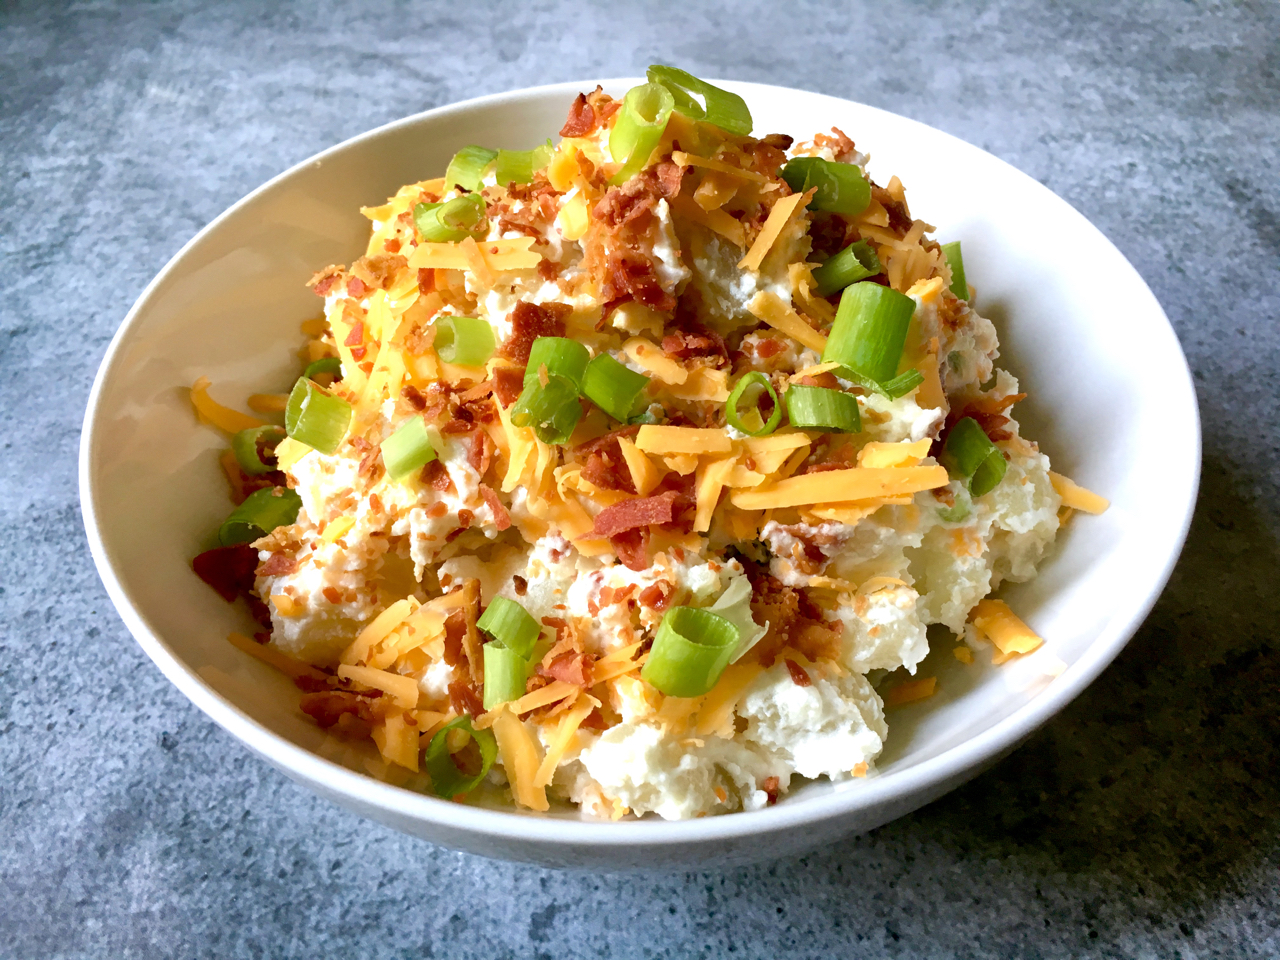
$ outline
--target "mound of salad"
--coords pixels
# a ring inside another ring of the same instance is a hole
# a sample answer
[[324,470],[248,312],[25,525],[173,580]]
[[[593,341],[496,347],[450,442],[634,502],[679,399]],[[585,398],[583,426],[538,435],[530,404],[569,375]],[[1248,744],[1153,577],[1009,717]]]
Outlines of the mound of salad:
[[974,309],[958,242],[939,244],[910,212],[901,182],[873,183],[864,153],[838,128],[800,144],[779,133],[756,138],[744,99],[675,68],[657,66],[619,101],[597,88],[573,100],[558,141],[524,151],[465,146],[439,178],[406,185],[382,205],[361,210],[373,226],[364,257],[320,270],[308,284],[324,303],[323,317],[303,323],[305,369],[291,392],[248,397],[254,417],[215,402],[203,377],[191,390],[199,417],[232,435],[223,463],[237,505],[193,568],[227,598],[246,597],[262,630],[231,642],[294,680],[301,711],[338,736],[371,742],[369,769],[392,782],[447,798],[505,802],[540,812],[566,802],[597,818],[654,813],[669,820],[766,807],[803,779],[871,777],[888,735],[885,708],[931,695],[936,679],[914,675],[939,624],[962,662],[989,648],[995,663],[1031,652],[1043,641],[991,592],[1002,582],[1031,579],[1072,509],[1100,513],[1107,501],[1057,474],[1012,416],[1019,382],[999,367],[996,329]]

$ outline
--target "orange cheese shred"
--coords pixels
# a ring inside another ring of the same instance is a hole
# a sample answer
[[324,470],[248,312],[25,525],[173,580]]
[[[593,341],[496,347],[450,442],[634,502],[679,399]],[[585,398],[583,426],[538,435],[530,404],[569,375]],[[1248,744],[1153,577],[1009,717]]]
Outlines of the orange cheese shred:
[[1110,505],[1110,501],[1064,476],[1050,471],[1049,476],[1052,486],[1061,498],[1064,506],[1090,514],[1098,515],[1106,511]]
[[1032,652],[1045,642],[1024,622],[1014,614],[1005,601],[985,598],[974,607],[970,619],[976,629],[995,645],[998,652],[992,662],[997,664],[1005,662],[1013,657]]
[[749,251],[738,264],[739,269],[758,271],[764,259],[792,217],[809,199],[809,194],[793,194],[776,201],[761,231]]

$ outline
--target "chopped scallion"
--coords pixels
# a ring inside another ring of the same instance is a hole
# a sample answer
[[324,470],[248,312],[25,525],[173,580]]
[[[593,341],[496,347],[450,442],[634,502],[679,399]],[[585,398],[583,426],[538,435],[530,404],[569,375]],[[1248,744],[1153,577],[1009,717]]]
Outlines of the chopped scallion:
[[477,622],[477,627],[488,634],[496,641],[511,649],[523,657],[528,658],[541,634],[541,626],[520,603],[499,596],[494,597]]
[[660,624],[648,659],[641,673],[642,678],[665,694],[677,697],[694,697],[703,695],[712,689],[735,651],[739,640],[739,629],[727,619],[706,609],[683,606],[677,606],[668,610]]
[[853,283],[881,273],[883,269],[877,255],[866,241],[858,241],[851,244],[830,258],[825,263],[813,270],[817,296],[828,297]]
[[525,692],[529,668],[529,660],[497,640],[483,644],[484,677],[483,682],[483,705],[487,711],[497,706],[520,698]]
[[492,328],[488,322],[482,319],[462,316],[443,316],[433,322],[432,326],[435,331],[434,347],[439,358],[445,362],[465,366],[481,366],[492,356],[496,343]]
[[817,429],[830,432],[843,432],[856,433],[861,431],[860,411],[857,399],[854,395],[835,389],[797,384],[790,386],[785,395],[788,419],[792,426],[807,429]]
[[979,497],[993,490],[1003,478],[1007,469],[1007,461],[976,420],[966,416],[951,428],[943,449],[942,461],[951,473],[967,480],[967,487],[972,497]]
[[851,164],[832,162],[819,157],[800,157],[789,160],[779,173],[794,192],[801,193],[816,187],[816,192],[810,203],[811,209],[853,216],[862,213],[870,203],[871,187],[859,168]]
[[340,358],[334,357],[323,357],[308,364],[304,371],[304,376],[309,379],[314,379],[319,376],[327,374],[333,376],[335,380],[340,379],[342,375]]
[[[725,406],[726,419],[731,427],[749,436],[758,437],[772,433],[781,422],[782,404],[767,375],[759,371],[751,371],[740,378],[730,393]],[[759,403],[766,395],[770,404],[768,419],[761,413]]]
[[485,171],[499,155],[499,151],[473,145],[460,149],[450,161],[445,174],[445,190],[458,186],[473,193],[481,188]]
[[552,149],[549,143],[527,151],[498,150],[494,166],[496,185],[504,187],[513,182],[523,184],[532,182],[534,172],[545,167],[549,161]]
[[221,546],[231,546],[251,542],[265,536],[277,527],[295,524],[301,505],[301,498],[296,492],[284,487],[267,487],[250,494],[226,519],[220,527],[218,535]]
[[674,105],[672,94],[665,86],[655,83],[648,83],[631,88],[626,94],[609,136],[609,151],[615,161],[623,165],[610,181],[614,185],[620,185],[646,166],[653,152],[661,140]]
[[425,242],[456,242],[471,237],[482,237],[488,228],[485,203],[478,194],[469,194],[441,203],[419,203],[414,206],[413,215],[417,230]]
[[581,387],[583,373],[590,359],[588,348],[577,341],[560,337],[539,337],[533,342],[525,370],[524,387],[539,381],[541,371],[544,367],[548,375],[558,375],[569,379],[577,388]]
[[[265,425],[240,431],[232,438],[232,448],[240,468],[248,475],[262,475],[278,469],[278,465],[274,462],[273,452],[275,447],[286,435],[283,428],[273,425]],[[264,454],[270,458],[270,464],[263,459]]]
[[511,423],[518,427],[532,427],[539,440],[548,444],[562,444],[568,441],[582,414],[578,390],[570,379],[558,375],[549,375],[545,384],[536,379],[528,383],[511,409]]
[[859,282],[844,288],[823,356],[823,362],[837,362],[858,376],[882,386],[895,378],[915,306],[914,300],[885,286],[870,282]]
[[607,353],[601,352],[587,364],[582,377],[582,393],[612,417],[625,423],[638,414],[644,402],[644,392],[650,381],[649,377],[631,370]]
[[[677,68],[660,65],[653,65],[648,68],[647,79],[652,83],[659,83],[668,90],[673,97],[674,109],[686,117],[712,124],[732,134],[743,136],[750,135],[752,128],[752,118],[745,100],[736,94],[726,91]],[[702,96],[705,106],[697,101],[693,95]]]
[[[424,757],[424,766],[431,778],[431,789],[438,797],[449,798],[474,790],[486,777],[497,755],[497,743],[490,730],[476,730],[472,725],[470,715],[464,714],[447,723],[433,737]],[[462,769],[450,748],[450,735],[456,731],[461,731],[469,737],[470,743],[457,753],[466,754],[473,744],[478,756],[468,758],[475,761],[468,766],[475,767],[474,772]]]
[[420,470],[428,463],[436,459],[437,454],[430,439],[423,416],[413,416],[380,444],[382,459],[388,475],[393,481],[398,482]]
[[969,297],[969,291],[967,283],[960,241],[953,241],[942,245],[942,250],[952,276],[950,287],[951,292],[960,299],[967,301]]
[[350,403],[330,394],[310,379],[303,377],[298,380],[290,394],[285,411],[285,428],[288,436],[325,454],[334,454],[345,435],[352,417],[353,409]]
[[892,400],[909,393],[923,382],[923,375],[916,369],[909,369],[887,381],[882,382],[874,380],[846,367],[839,367],[835,372],[840,376],[866,389],[880,394]]

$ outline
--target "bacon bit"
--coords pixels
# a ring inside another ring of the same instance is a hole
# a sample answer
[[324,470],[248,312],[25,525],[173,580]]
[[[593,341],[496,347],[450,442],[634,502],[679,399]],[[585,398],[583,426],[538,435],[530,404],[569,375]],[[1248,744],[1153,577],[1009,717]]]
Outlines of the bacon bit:
[[420,390],[411,385],[405,385],[402,389],[401,394],[404,399],[416,410],[420,412],[426,408],[427,400]]
[[899,238],[905,237],[913,225],[913,221],[906,203],[897,200],[884,188],[873,183],[871,189],[872,199],[880,203],[888,213],[889,228],[897,234]]
[[582,687],[589,687],[592,682],[594,657],[587,653],[571,651],[557,656],[547,667],[539,666],[539,673],[554,679]]
[[469,684],[461,681],[455,681],[448,686],[448,693],[451,706],[457,714],[464,715],[478,716],[484,712],[483,702]]
[[621,186],[610,187],[593,210],[593,217],[609,228],[616,230],[628,224],[634,224],[637,230],[643,229],[648,216],[662,199],[670,199],[679,193],[684,169],[668,159],[634,176]]
[[760,789],[768,795],[767,805],[771,806],[777,803],[780,793],[780,779],[776,776],[770,776],[762,782]]
[[1027,396],[1024,392],[999,398],[984,395],[966,402],[948,414],[945,425],[931,449],[931,454],[936,456],[941,453],[951,429],[961,420],[967,417],[976,421],[993,443],[1011,439],[1013,434],[1004,427],[1011,419],[1002,413]]
[[369,698],[350,691],[333,690],[309,693],[301,697],[299,704],[302,712],[313,718],[319,726],[326,729],[335,725],[344,714],[370,722],[374,719],[370,710]]
[[748,564],[747,571],[753,590],[751,609],[757,622],[769,624],[768,631],[757,647],[759,660],[767,666],[772,665],[778,653],[788,646],[793,647],[811,660],[834,659],[838,656],[839,637],[843,626],[839,621],[826,621],[822,611],[803,590],[787,586],[757,565]]
[[397,253],[388,253],[364,257],[353,263],[353,271],[358,270],[368,275],[374,286],[384,290],[389,288],[397,275],[408,267],[408,260]]
[[603,716],[598,706],[580,722],[580,728],[598,731],[602,731],[606,729],[607,725]]
[[257,570],[259,576],[273,576],[288,575],[297,571],[298,567],[296,559],[283,553],[273,553]]
[[801,385],[810,386],[821,387],[829,389],[840,389],[840,385],[838,380],[832,372],[827,371],[816,375],[807,375],[799,378],[793,382]]
[[[367,348],[363,346],[354,346],[349,349],[354,360],[361,360],[367,355]],[[367,375],[372,370],[372,363],[368,364],[370,371],[365,371]],[[360,369],[364,369],[365,364],[360,364]]]
[[454,485],[447,470],[441,461],[437,459],[430,462],[423,468],[423,480],[437,491],[446,492]]
[[533,304],[525,301],[519,301],[510,314],[512,334],[501,346],[498,354],[521,365],[527,365],[532,344],[538,338],[544,336],[564,337],[565,331],[565,319],[573,309],[568,304],[558,303]]
[[[469,433],[475,428],[474,424],[471,420],[455,416],[445,423],[441,430],[445,435],[460,435]],[[454,412],[462,412],[464,411],[458,410]]]
[[248,544],[216,548],[197,555],[192,562],[194,572],[228,602],[233,602],[240,592],[253,590],[255,573],[258,562],[258,552]]
[[619,561],[632,570],[637,572],[645,570],[649,567],[648,545],[649,535],[647,528],[636,528],[613,536],[609,538],[612,547]]
[[482,381],[459,394],[458,399],[464,406],[490,396],[493,390],[493,379]]
[[496,367],[493,373],[493,394],[504,409],[516,401],[523,389],[523,381],[525,373],[524,367]]
[[487,472],[492,460],[492,442],[485,430],[477,430],[473,435],[468,448],[468,463],[482,476]]
[[474,519],[474,515],[472,511],[465,509],[460,509],[457,516],[460,530],[468,529],[471,525]]
[[588,441],[578,444],[574,449],[574,457],[580,460],[584,459],[594,452],[614,449],[621,450],[616,441],[622,438],[632,439],[639,433],[640,425],[625,426]]
[[787,658],[785,663],[792,680],[798,687],[807,687],[812,685],[811,679],[806,671],[798,664],[794,660]]
[[380,450],[376,448],[364,456],[358,466],[357,473],[359,477],[368,479],[370,484],[376,483],[384,471]]
[[840,128],[832,126],[830,135],[818,133],[814,138],[814,145],[819,148],[830,148],[837,161],[855,151],[855,143]]
[[589,455],[581,471],[581,477],[596,486],[606,489],[623,491],[633,494],[637,493],[629,468],[622,454],[617,434],[607,435],[606,442],[597,446]]
[[417,271],[417,279],[419,292],[424,295],[435,291],[435,273],[434,268],[419,268]]
[[368,293],[370,288],[358,277],[352,276],[347,280],[347,292],[350,297],[357,298],[362,298]]
[[[722,336],[714,331],[700,325],[688,325],[688,329],[675,331],[664,336],[662,342],[662,349],[667,355],[677,359],[685,360],[696,356],[728,359],[728,348]],[[783,347],[779,342],[777,352],[782,351]],[[766,356],[761,350],[759,356]]]
[[342,594],[336,587],[328,586],[321,591],[326,600],[330,603],[335,605],[342,602]]
[[344,278],[344,267],[340,265],[331,265],[314,274],[307,284],[318,295],[322,297],[327,296],[331,289]]
[[932,491],[934,498],[948,508],[953,508],[955,505],[955,498],[954,494],[949,487],[939,487]]
[[445,635],[443,647],[443,660],[450,666],[457,666],[464,661],[463,646],[467,631],[466,613],[461,610],[456,610],[445,619]]
[[554,261],[544,258],[539,261],[536,270],[540,278],[546,281],[551,281],[556,279],[559,275],[561,271],[560,265]]
[[669,312],[676,308],[676,298],[663,289],[657,278],[653,262],[645,255],[627,249],[610,254],[606,263],[606,275],[602,284],[602,298],[605,302],[603,313],[607,315],[612,307],[627,299],[633,299],[659,310]]
[[644,588],[639,594],[638,600],[641,605],[655,611],[660,612],[666,610],[675,594],[675,586],[663,578]]
[[495,491],[485,484],[479,484],[479,492],[494,515],[496,530],[503,531],[511,527],[511,521],[509,513]]
[[439,418],[450,404],[450,390],[447,384],[440,381],[433,381],[428,387],[424,396],[425,405],[422,412],[424,417],[427,421],[433,421]]
[[610,538],[633,529],[658,524],[670,523],[674,518],[674,508],[678,493],[669,490],[663,493],[642,498],[628,499],[604,508],[595,517],[593,532],[596,536]]
[[513,575],[513,584],[514,592],[519,596],[525,596],[528,587],[528,583],[526,579],[519,575]]
[[579,93],[571,105],[566,121],[560,131],[560,137],[582,137],[593,131],[598,123],[595,113],[585,94]]
[[399,238],[394,238],[394,237],[384,241],[383,247],[385,252],[392,253],[398,253],[401,248],[401,242]]

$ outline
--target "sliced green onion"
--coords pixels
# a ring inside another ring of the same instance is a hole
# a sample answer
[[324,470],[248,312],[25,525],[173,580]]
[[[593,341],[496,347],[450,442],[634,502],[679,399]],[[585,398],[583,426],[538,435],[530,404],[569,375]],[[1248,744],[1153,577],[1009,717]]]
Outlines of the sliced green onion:
[[477,627],[488,634],[496,641],[516,652],[520,656],[528,658],[541,634],[541,625],[517,602],[500,596],[494,597],[477,622]]
[[456,242],[471,237],[481,237],[488,229],[485,203],[478,194],[469,194],[441,203],[419,203],[414,206],[413,215],[417,230],[425,242]]
[[324,357],[308,364],[304,371],[303,376],[309,379],[314,379],[318,376],[328,374],[337,379],[341,379],[341,360],[336,357]]
[[568,338],[543,336],[536,339],[531,347],[524,379],[524,387],[540,380],[540,370],[545,367],[548,375],[558,375],[569,379],[577,389],[581,387],[583,373],[590,359],[590,353],[584,345]]
[[810,203],[811,209],[853,216],[862,213],[870,203],[871,187],[859,168],[851,164],[832,162],[819,157],[801,157],[789,160],[779,173],[794,192],[801,193],[816,187],[816,193]]
[[499,151],[472,145],[460,149],[450,161],[445,174],[445,190],[458,186],[473,193],[481,188],[485,169],[499,156]]
[[[659,83],[668,90],[673,97],[674,109],[691,119],[710,123],[732,134],[748,136],[752,129],[752,118],[747,105],[742,97],[717,87],[678,68],[653,64],[648,68],[647,79],[652,83]],[[705,102],[705,107],[693,98],[693,94],[701,95]]]
[[535,379],[526,386],[512,408],[510,417],[512,424],[518,427],[532,427],[538,439],[547,444],[562,444],[568,441],[582,414],[578,390],[570,379],[558,375],[550,375],[545,385]]
[[[449,722],[434,735],[424,757],[424,766],[431,778],[431,788],[438,797],[449,798],[475,789],[486,777],[497,755],[496,741],[490,730],[477,730],[472,725],[470,716],[464,714]],[[465,731],[478,750],[480,759],[479,771],[473,775],[464,772],[458,767],[449,748],[449,735],[456,730]]]
[[529,661],[514,650],[497,641],[493,641],[483,645],[484,680],[483,685],[483,705],[487,711],[501,704],[518,699],[524,695],[529,669]]
[[648,659],[641,673],[642,678],[665,694],[678,697],[694,697],[703,695],[713,688],[736,649],[739,639],[739,629],[727,619],[706,609],[678,606],[668,610],[659,627]]
[[971,496],[978,497],[990,492],[1003,478],[1007,469],[1007,461],[974,418],[965,417],[953,426],[944,445],[942,461],[949,471],[968,480],[967,487]]
[[937,516],[946,523],[961,523],[971,515],[971,501],[962,494],[952,507],[940,507],[936,509]]
[[648,83],[631,88],[627,93],[609,136],[609,151],[615,161],[624,164],[609,182],[614,185],[620,185],[646,166],[651,155],[661,140],[674,105],[672,94],[665,86],[655,83]]
[[498,150],[494,167],[497,186],[505,186],[512,182],[526,184],[532,181],[534,172],[545,167],[550,159],[553,149],[549,143],[527,151]]
[[488,322],[478,318],[459,316],[445,316],[436,320],[432,325],[435,331],[434,347],[439,358],[448,363],[466,366],[478,366],[483,364],[492,356],[496,343],[492,328]]
[[600,353],[589,362],[582,376],[582,394],[615,419],[626,422],[639,413],[644,401],[644,392],[650,381],[649,377],[631,370],[607,353]]
[[951,292],[961,300],[969,300],[969,291],[967,283],[960,241],[954,241],[942,245],[942,250],[952,276],[950,287]]
[[273,451],[277,443],[286,436],[284,429],[274,425],[265,425],[240,431],[232,438],[232,448],[240,468],[248,475],[262,475],[278,469],[278,465],[265,463],[261,454]]
[[854,395],[835,389],[796,384],[789,387],[785,395],[788,418],[791,426],[808,429],[817,429],[829,432],[843,432],[856,433],[861,431],[860,411],[857,399]]
[[[725,406],[726,419],[731,427],[749,436],[758,437],[772,433],[781,422],[782,404],[768,376],[759,371],[751,371],[740,378],[730,393]],[[759,401],[766,393],[773,405],[767,422],[759,411]],[[746,410],[741,409],[745,400]]]
[[866,241],[857,241],[834,255],[812,273],[816,286],[816,293],[822,297],[828,297],[853,283],[881,273],[883,268],[876,254]]
[[388,475],[393,481],[398,482],[420,470],[428,463],[436,459],[437,454],[430,439],[424,419],[420,416],[413,416],[380,444],[382,459]]
[[345,435],[352,417],[353,409],[350,403],[329,393],[308,378],[303,377],[298,380],[290,394],[285,410],[285,428],[288,436],[325,454],[334,454]]
[[915,300],[884,286],[870,282],[858,282],[845,288],[823,354],[823,362],[838,362],[853,372],[878,384],[886,383],[896,376],[910,322],[915,309]]
[[910,369],[884,382],[876,381],[846,367],[839,367],[834,373],[866,389],[880,394],[891,400],[896,399],[910,392],[923,382],[923,375],[916,369]]
[[296,492],[284,487],[268,487],[256,491],[248,496],[226,519],[219,528],[218,536],[221,546],[230,546],[251,542],[265,536],[277,527],[295,524],[301,505],[301,498]]

